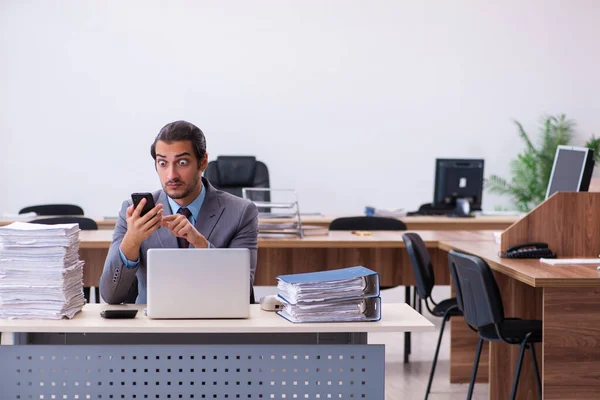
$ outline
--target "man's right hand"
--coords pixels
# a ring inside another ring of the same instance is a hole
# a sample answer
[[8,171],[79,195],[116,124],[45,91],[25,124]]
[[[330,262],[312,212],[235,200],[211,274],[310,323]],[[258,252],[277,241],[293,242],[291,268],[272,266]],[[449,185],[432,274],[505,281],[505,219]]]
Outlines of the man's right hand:
[[121,245],[121,249],[128,260],[134,261],[138,259],[140,247],[142,243],[146,239],[161,226],[163,211],[163,204],[158,204],[142,217],[141,212],[146,202],[146,199],[142,199],[136,208],[132,205],[127,208],[126,216],[127,226],[127,231],[123,238]]

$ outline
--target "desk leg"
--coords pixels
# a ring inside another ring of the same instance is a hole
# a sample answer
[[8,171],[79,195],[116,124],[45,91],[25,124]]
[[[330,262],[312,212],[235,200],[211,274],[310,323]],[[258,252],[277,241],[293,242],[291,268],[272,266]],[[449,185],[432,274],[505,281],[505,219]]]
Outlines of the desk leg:
[[350,333],[350,344],[360,344],[364,345],[368,344],[368,334],[365,332],[360,332],[356,333]]
[[[404,363],[409,363],[409,359],[411,347],[411,332],[405,332],[404,335]],[[410,305],[411,287],[407,284],[405,287],[405,303]]]
[[[542,289],[532,287],[500,273],[494,273],[497,281],[503,301],[505,317],[517,317],[525,319],[542,319]],[[509,398],[520,349],[519,345],[511,345],[501,342],[491,342],[489,353],[489,392],[491,400]],[[532,360],[528,351],[523,360],[516,399],[538,399],[537,389]],[[538,363],[541,367],[541,344],[536,344]]]
[[8,332],[2,332],[1,335],[0,341],[0,345],[12,345],[14,344],[13,335],[12,333]]
[[0,345],[22,345],[27,344],[28,334],[26,333],[19,333],[5,332],[1,332]]
[[544,311],[543,377],[542,379],[544,399],[600,399],[600,288],[545,288],[543,293]]

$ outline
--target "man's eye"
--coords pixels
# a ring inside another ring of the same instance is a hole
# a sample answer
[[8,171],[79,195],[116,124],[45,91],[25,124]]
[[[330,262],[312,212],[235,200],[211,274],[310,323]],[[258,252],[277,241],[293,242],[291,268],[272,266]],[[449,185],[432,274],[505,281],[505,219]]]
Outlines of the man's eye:
[[158,164],[159,166],[164,167],[166,164],[166,162],[164,161],[159,161]]
[[179,160],[179,164],[183,166],[184,166],[188,164],[188,161],[186,160]]

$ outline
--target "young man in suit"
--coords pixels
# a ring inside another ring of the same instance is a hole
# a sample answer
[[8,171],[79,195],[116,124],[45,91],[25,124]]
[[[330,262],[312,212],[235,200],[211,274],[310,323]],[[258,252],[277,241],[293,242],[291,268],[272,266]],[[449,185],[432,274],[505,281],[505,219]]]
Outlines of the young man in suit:
[[252,202],[215,189],[202,175],[208,164],[205,136],[200,129],[187,121],[177,121],[168,124],[161,129],[151,147],[151,154],[163,189],[152,193],[156,206],[142,217],[141,211],[145,203],[144,198],[135,209],[130,200],[123,202],[115,228],[112,242],[105,263],[100,285],[101,296],[107,303],[115,304],[130,301],[137,288],[136,303],[146,304],[146,253],[149,248],[175,248],[179,247],[210,248],[248,248],[251,252],[251,268],[250,285],[254,280],[257,259],[258,211]]

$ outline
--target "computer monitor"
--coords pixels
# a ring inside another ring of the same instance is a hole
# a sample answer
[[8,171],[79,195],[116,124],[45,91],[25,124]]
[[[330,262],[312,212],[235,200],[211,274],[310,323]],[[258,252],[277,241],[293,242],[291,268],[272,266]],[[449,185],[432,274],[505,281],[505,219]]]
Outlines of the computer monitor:
[[560,145],[557,149],[555,156],[552,170],[548,184],[546,198],[550,197],[554,193],[558,191],[571,192],[587,191],[589,186],[594,166],[594,150],[587,148]]
[[434,201],[433,206],[437,208],[446,208],[451,209],[455,207],[458,199],[463,199],[469,202],[471,211],[480,211],[482,198],[484,171],[484,159],[436,159],[436,164],[434,194]]

